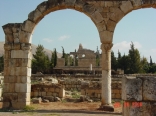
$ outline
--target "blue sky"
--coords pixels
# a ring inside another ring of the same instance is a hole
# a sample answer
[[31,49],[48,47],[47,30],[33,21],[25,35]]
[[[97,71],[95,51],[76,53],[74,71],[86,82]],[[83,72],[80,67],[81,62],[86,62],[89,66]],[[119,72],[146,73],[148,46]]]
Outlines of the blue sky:
[[[53,50],[55,47],[59,53],[63,52],[61,47],[62,45],[67,53],[74,50],[78,48],[80,42],[84,48],[91,49],[95,51],[98,45],[99,50],[101,45],[99,35],[97,29],[94,24],[89,17],[84,14],[74,10],[67,9],[65,10],[61,10],[53,12],[45,16],[39,23],[36,27],[33,36],[32,43],[36,45],[41,44],[46,48]],[[156,62],[156,9],[149,8],[147,9],[142,9],[133,11],[126,15],[117,25],[114,32],[113,42],[114,46],[112,48],[116,55],[118,50],[123,54],[128,54],[128,49],[129,51],[131,40],[135,45],[135,47],[139,49],[141,56],[146,57],[149,61],[150,54],[154,62]],[[0,27],[8,23],[21,23],[27,19],[29,13],[35,9],[36,9],[37,5],[45,0],[11,0],[13,1],[7,0],[0,0]],[[0,30],[0,41],[4,41],[4,33],[1,27]]]

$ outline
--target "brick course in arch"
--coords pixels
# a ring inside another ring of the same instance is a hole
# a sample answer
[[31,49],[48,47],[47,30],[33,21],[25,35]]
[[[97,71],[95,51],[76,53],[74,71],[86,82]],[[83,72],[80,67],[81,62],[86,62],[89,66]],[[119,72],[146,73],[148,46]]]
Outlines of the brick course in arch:
[[141,0],[117,1],[100,1],[70,0],[49,0],[43,2],[37,6],[37,8],[28,15],[28,19],[21,23],[10,23],[3,26],[3,28],[5,35],[5,42],[4,47],[5,51],[4,60],[4,89],[3,94],[4,100],[3,107],[12,107],[15,109],[20,109],[25,106],[30,104],[30,92],[31,86],[30,82],[31,82],[30,78],[31,74],[31,58],[32,60],[31,51],[31,40],[33,31],[35,27],[39,22],[41,20],[48,14],[55,11],[63,9],[74,9],[78,11],[82,12],[88,16],[94,23],[97,27],[102,45],[101,44],[102,54],[102,63],[103,61],[102,70],[102,99],[101,108],[105,109],[104,105],[111,105],[111,77],[110,79],[111,73],[111,69],[110,65],[111,61],[110,56],[110,51],[112,46],[113,36],[114,30],[116,25],[125,15],[133,10],[141,8],[147,8],[151,7],[156,8],[156,1],[151,2],[149,1],[146,2]]

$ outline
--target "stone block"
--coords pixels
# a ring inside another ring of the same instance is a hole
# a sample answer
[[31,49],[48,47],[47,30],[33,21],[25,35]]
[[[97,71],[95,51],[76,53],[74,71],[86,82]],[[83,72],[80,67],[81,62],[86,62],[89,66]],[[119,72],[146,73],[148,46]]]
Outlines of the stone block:
[[61,89],[57,88],[56,87],[55,92],[59,92],[58,93],[61,91],[59,90]]
[[103,21],[103,18],[101,14],[97,11],[95,12],[91,15],[91,16],[96,23],[99,23]]
[[21,31],[19,35],[19,42],[22,43],[31,43],[31,33],[29,32]]
[[31,76],[31,68],[25,67],[10,67],[10,71],[11,69],[10,74],[12,76],[16,76],[14,75],[19,76]]
[[18,95],[18,102],[30,102],[30,93],[17,93]]
[[100,37],[101,43],[111,43],[112,41],[113,36],[113,32],[109,31],[103,31],[101,32],[100,33]]
[[106,26],[104,21],[101,22],[96,25],[99,32],[104,31],[106,30]]
[[27,83],[15,83],[15,92],[23,92],[30,93],[31,91],[31,84]]
[[112,12],[110,16],[110,19],[116,22],[119,22],[121,18],[122,19],[124,16],[123,10],[122,12],[119,8],[115,7],[111,7],[113,8],[110,8],[110,12]]
[[21,46],[20,43],[17,43],[13,45],[13,49],[16,50],[20,50]]
[[5,36],[5,40],[10,43],[13,43],[14,41],[14,39],[13,34],[6,34]]
[[73,7],[73,9],[76,1],[77,0],[65,0],[65,4],[69,7]]
[[8,51],[11,50],[13,45],[11,44],[4,44],[4,49]]
[[114,1],[105,1],[105,7],[110,7],[114,5],[113,2]]
[[44,16],[43,15],[40,11],[41,10],[36,9],[35,10],[30,13],[29,12],[28,19],[30,20],[37,24]]
[[28,33],[32,33],[34,28],[36,24],[33,22],[29,20],[27,20],[23,22],[22,26],[22,30],[28,32]]
[[134,77],[123,77],[122,80],[122,98],[123,100],[136,101],[142,101],[142,80],[138,78]]
[[13,24],[9,24],[11,23],[7,24],[3,26],[2,25],[4,33],[7,34],[12,34],[12,30]]
[[13,83],[4,83],[4,86],[3,91],[5,92],[9,92],[7,93],[11,92],[15,92],[15,84]]
[[4,59],[10,59],[11,57],[11,52],[10,51],[6,51],[5,49],[4,55]]
[[52,92],[46,92],[47,97],[48,96],[52,96]]
[[123,103],[123,116],[155,116],[156,114],[156,101],[155,103],[145,102],[127,102],[127,101]]
[[32,58],[32,54],[30,50],[11,50],[11,58]]
[[113,20],[108,20],[107,25],[107,29],[108,31],[112,31],[113,32],[116,26],[116,22],[112,21]]
[[16,83],[31,83],[31,77],[29,76],[16,76]]
[[38,95],[39,97],[38,92],[33,92],[34,97],[38,97]]
[[31,62],[33,61],[29,58],[23,58],[22,61],[22,67],[31,67]]
[[65,97],[65,92],[64,88],[61,88],[58,96],[61,98]]
[[3,96],[3,101],[6,102],[11,102],[9,101],[13,102],[17,102],[18,101],[18,97],[17,93],[12,92],[14,93],[5,93],[4,91]]
[[[90,15],[94,13],[95,11],[95,9],[92,5],[87,4],[83,5],[83,9],[82,7],[83,12],[87,13],[85,14],[90,14]],[[94,15],[93,17],[95,17]],[[97,15],[97,14],[96,13],[96,15]]]
[[139,77],[141,79],[143,79],[143,100],[152,101],[156,101],[156,77],[141,77],[143,78]]
[[24,108],[26,106],[30,105],[30,102],[12,102],[12,108],[17,110],[21,109],[20,110]]
[[131,1],[125,1],[125,3],[124,1],[120,7],[121,10],[126,14],[134,9],[133,8]]
[[46,92],[41,92],[42,97],[43,96],[46,96]]

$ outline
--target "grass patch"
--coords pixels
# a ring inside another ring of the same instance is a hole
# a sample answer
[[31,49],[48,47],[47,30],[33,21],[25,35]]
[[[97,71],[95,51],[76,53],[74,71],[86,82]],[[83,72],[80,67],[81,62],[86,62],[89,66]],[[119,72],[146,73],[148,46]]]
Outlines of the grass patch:
[[33,107],[28,105],[24,107],[23,110],[25,112],[35,111],[34,110],[36,109]]

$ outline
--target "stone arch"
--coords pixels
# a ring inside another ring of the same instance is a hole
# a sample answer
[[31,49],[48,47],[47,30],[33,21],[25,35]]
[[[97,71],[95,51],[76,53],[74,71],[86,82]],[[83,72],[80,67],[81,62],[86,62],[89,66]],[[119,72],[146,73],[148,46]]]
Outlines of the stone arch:
[[33,31],[35,27],[39,22],[45,16],[49,13],[54,11],[68,8],[76,10],[82,12],[88,16],[89,16],[96,26],[98,30],[101,42],[102,56],[102,99],[101,108],[105,110],[114,110],[111,104],[111,56],[110,52],[113,45],[112,43],[113,39],[113,35],[116,24],[129,12],[136,9],[147,7],[151,7],[156,8],[156,2],[153,0],[153,2],[144,0],[140,0],[118,1],[99,1],[93,0],[89,1],[81,0],[49,0],[43,2],[37,6],[37,8],[28,15],[28,19],[22,23],[10,23],[3,26],[4,34],[5,32],[5,42],[4,47],[5,51],[4,60],[4,84],[3,99],[4,97],[3,107],[12,107],[15,109],[19,109],[24,107],[30,104],[30,92],[31,86],[30,82],[31,70],[31,58],[32,60],[31,51],[31,38]]

